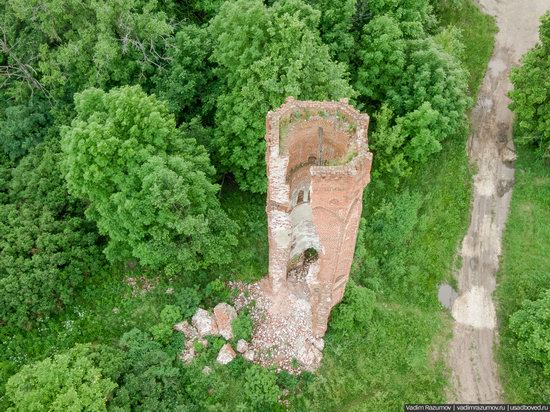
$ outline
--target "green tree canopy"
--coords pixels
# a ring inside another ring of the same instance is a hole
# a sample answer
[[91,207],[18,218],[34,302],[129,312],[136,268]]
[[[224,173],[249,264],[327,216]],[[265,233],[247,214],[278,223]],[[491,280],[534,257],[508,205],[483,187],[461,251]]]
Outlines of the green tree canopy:
[[366,2],[368,10],[372,16],[377,17],[385,14],[390,15],[402,24],[403,31],[409,36],[415,37],[422,33],[424,29],[429,30],[435,26],[436,21],[430,0],[361,0]]
[[399,24],[393,17],[385,15],[374,18],[364,26],[361,47],[358,53],[359,58],[362,63],[357,74],[356,88],[362,97],[376,101],[384,101],[387,97],[388,92],[399,82],[405,65],[405,50],[406,44]]
[[321,13],[299,0],[278,1],[269,9],[259,0],[240,0],[225,3],[212,21],[210,28],[215,42],[212,60],[218,64],[217,73],[223,86],[217,101],[215,144],[219,161],[226,169],[234,174],[241,188],[257,192],[266,191],[265,162],[265,114],[280,105],[288,95],[303,99],[335,99],[354,95],[348,84],[343,66],[331,60],[328,47],[322,44],[317,28]]
[[9,379],[6,388],[6,397],[12,406],[9,411],[23,411],[27,412],[56,411],[62,412],[71,411],[106,411],[106,403],[113,390],[117,387],[109,375],[109,371],[113,371],[118,363],[119,357],[116,351],[106,347],[94,348],[90,345],[78,345],[68,351],[29,365],[24,366],[20,371]]
[[213,65],[208,59],[212,51],[212,42],[207,28],[190,24],[184,26],[176,33],[173,45],[168,51],[169,64],[166,70],[160,71],[155,76],[156,87],[159,97],[165,100],[168,106],[178,119],[188,121],[199,115],[203,117],[211,115],[216,99]]
[[346,0],[337,2],[330,0],[308,0],[309,5],[310,4],[321,12],[319,28],[323,42],[329,47],[331,57],[336,61],[345,63],[349,63],[355,42],[354,36],[352,31],[353,21],[357,5],[357,0]]
[[[421,7],[422,12],[407,13],[401,7],[398,14],[389,6],[400,2],[382,1],[372,4],[378,14],[363,27],[362,50],[358,52],[359,64],[355,85],[360,94],[359,100],[372,110],[381,109],[375,116],[375,129],[371,133],[371,146],[375,155],[375,174],[389,175],[397,184],[399,177],[409,174],[413,162],[425,162],[430,155],[440,150],[442,141],[449,136],[455,135],[464,125],[466,109],[470,106],[471,100],[468,96],[467,73],[458,60],[462,48],[456,32],[444,32],[435,38],[428,36],[426,26],[431,20],[420,16],[430,12],[430,7]],[[406,23],[411,21],[420,24],[414,31]]]
[[90,1],[68,0],[7,0],[0,25],[4,35],[0,43],[0,61],[4,60],[8,79],[9,95],[26,100],[29,91],[46,95],[52,103],[62,100],[69,104],[74,93],[91,86],[102,87],[132,83],[146,84],[148,77],[168,63],[166,53],[173,30],[173,26],[163,7],[165,2],[137,0]]
[[58,142],[50,140],[35,147],[12,171],[4,199],[6,203],[0,208],[0,322],[29,326],[34,319],[47,317],[72,301],[76,290],[86,276],[92,275],[103,263],[101,252],[97,245],[98,237],[95,225],[82,215],[83,205],[69,196],[60,167],[61,155]]
[[[26,154],[32,147],[44,140],[48,129],[51,123],[51,117],[49,114],[49,108],[46,101],[38,96],[36,96],[21,104],[8,104],[5,108],[0,106],[0,148],[10,159],[14,160],[19,158]],[[0,98],[4,99],[4,103],[10,102],[6,96],[0,93]]]
[[169,355],[159,343],[152,340],[148,334],[137,329],[133,329],[127,333],[120,339],[119,344],[125,355],[123,364],[120,370],[121,376],[119,380],[119,387],[115,392],[112,400],[109,404],[109,409],[115,411],[153,411],[164,412],[186,410],[185,406],[187,402],[183,385],[184,379],[181,366],[177,365],[175,357]]
[[540,30],[540,41],[533,49],[524,55],[521,66],[512,70],[511,77],[514,88],[509,94],[512,100],[510,107],[515,113],[517,117],[516,123],[519,134],[517,141],[521,144],[532,144],[540,149],[542,157],[550,160],[550,61],[549,57],[550,53],[550,12],[542,16]]
[[70,191],[75,195],[89,201],[87,215],[96,220],[101,233],[110,236],[106,254],[109,259],[138,258],[143,265],[156,269],[164,269],[169,273],[179,273],[228,262],[230,254],[226,252],[235,242],[235,225],[222,211],[217,197],[218,187],[210,181],[214,172],[205,149],[176,127],[174,117],[169,113],[165,104],[146,94],[138,87],[123,87],[106,93],[97,89],[89,89],[76,96],[77,116],[71,126],[63,129],[62,145],[65,155],[63,165]]

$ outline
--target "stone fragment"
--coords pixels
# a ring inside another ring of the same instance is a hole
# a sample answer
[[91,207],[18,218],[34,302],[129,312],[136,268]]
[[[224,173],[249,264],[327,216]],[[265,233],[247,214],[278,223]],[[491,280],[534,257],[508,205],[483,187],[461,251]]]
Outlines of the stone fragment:
[[242,339],[240,339],[237,343],[237,351],[240,353],[245,353],[249,348],[249,343],[246,341]]
[[255,359],[255,351],[251,349],[248,350],[242,354],[243,358],[251,362],[253,362]]
[[209,375],[211,372],[211,368],[209,366],[205,366],[202,370],[202,373],[206,375]]
[[312,337],[310,340],[311,344],[318,350],[322,352],[324,348],[324,342],[323,338],[316,338]]
[[200,337],[212,335],[218,335],[218,330],[215,319],[209,314],[206,310],[199,308],[195,314],[192,318],[192,324],[197,330]]
[[302,338],[296,341],[297,349],[297,353],[296,360],[301,364],[304,369],[309,370],[314,370],[320,364],[322,357],[322,352],[317,348],[310,342]]
[[189,324],[190,323],[186,320],[176,324],[173,326],[173,330],[180,332],[184,334],[186,338],[190,340],[198,338],[198,332],[196,328]]
[[184,363],[189,364],[191,363],[195,356],[195,350],[193,345],[191,341],[188,341],[185,346],[184,350],[180,356],[180,358]]
[[229,343],[226,343],[226,344],[222,346],[216,360],[219,364],[225,365],[229,363],[236,357],[236,353],[235,352]]
[[232,321],[237,317],[237,313],[235,309],[230,305],[226,303],[220,303],[214,307],[214,318],[218,328],[218,333],[226,339],[229,340],[233,338],[232,325]]

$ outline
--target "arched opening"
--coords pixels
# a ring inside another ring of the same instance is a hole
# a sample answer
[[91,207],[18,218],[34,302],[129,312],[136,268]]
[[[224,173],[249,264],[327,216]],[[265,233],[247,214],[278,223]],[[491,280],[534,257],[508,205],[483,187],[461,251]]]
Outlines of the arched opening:
[[304,191],[302,190],[300,190],[298,194],[297,201],[297,203],[298,205],[304,203]]
[[303,281],[307,275],[310,265],[315,262],[319,258],[318,251],[314,248],[308,248],[303,252],[299,255],[296,256],[288,262],[287,273],[287,278],[289,281],[296,282]]

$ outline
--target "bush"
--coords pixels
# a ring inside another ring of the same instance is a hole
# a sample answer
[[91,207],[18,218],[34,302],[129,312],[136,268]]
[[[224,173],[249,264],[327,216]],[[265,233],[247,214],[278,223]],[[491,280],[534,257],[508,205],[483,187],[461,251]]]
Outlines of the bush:
[[232,321],[232,328],[235,342],[241,339],[249,341],[251,339],[253,331],[253,322],[248,313],[244,311],[241,311],[236,318]]
[[373,291],[361,286],[357,286],[353,280],[349,280],[343,300],[334,311],[332,317],[330,324],[331,328],[344,334],[351,333],[355,330],[360,329],[365,329],[372,316],[375,300],[375,295]]
[[280,394],[280,390],[276,383],[277,378],[274,372],[253,364],[244,374],[244,390],[246,399],[249,407],[255,411],[259,411],[272,410],[276,405]]
[[196,288],[186,288],[184,287],[174,293],[174,300],[176,305],[180,308],[182,308],[181,312],[182,318],[189,318],[193,316],[198,308],[201,301],[201,295]]
[[545,375],[550,376],[550,289],[547,289],[542,295],[540,299],[533,301],[528,300],[523,302],[521,309],[515,312],[510,318],[510,328],[518,339],[517,346],[519,355],[523,358],[527,360],[539,363],[543,366]]
[[[116,374],[110,377],[102,371],[102,367],[113,372],[120,363],[121,354],[109,348],[95,348],[90,345],[78,345],[68,351],[24,367],[16,374],[9,379],[6,388],[6,396],[12,407],[8,410],[15,411],[78,411],[82,410],[93,411],[105,411],[107,400],[117,386],[112,379]],[[99,356],[93,354],[99,349]]]
[[[161,412],[179,410],[185,410],[187,401],[183,388],[184,379],[181,368],[175,363],[176,359],[164,351],[161,344],[152,340],[148,334],[137,329],[133,329],[120,339],[119,345],[125,354],[125,362],[121,370],[121,376],[119,380],[119,387],[114,394],[112,400],[109,404],[110,410],[119,411],[133,410],[138,411],[156,411]],[[166,310],[165,314],[174,315],[172,309]]]
[[182,317],[181,310],[179,307],[172,305],[165,305],[160,315],[161,321],[159,324],[153,326],[150,330],[151,334],[153,335],[154,339],[164,344],[168,343],[173,333],[173,327]]

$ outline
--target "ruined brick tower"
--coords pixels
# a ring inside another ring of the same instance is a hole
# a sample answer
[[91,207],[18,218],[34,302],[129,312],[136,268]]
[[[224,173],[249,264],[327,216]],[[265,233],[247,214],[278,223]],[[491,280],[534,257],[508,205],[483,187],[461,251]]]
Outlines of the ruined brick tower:
[[338,102],[297,101],[290,96],[280,108],[267,114],[266,125],[266,155],[268,182],[267,208],[269,239],[269,277],[271,293],[276,296],[301,287],[311,306],[311,323],[313,335],[319,338],[325,334],[331,308],[341,301],[348,278],[354,253],[357,231],[362,209],[362,196],[364,187],[369,183],[372,157],[367,144],[368,115],[359,113],[344,99]]

